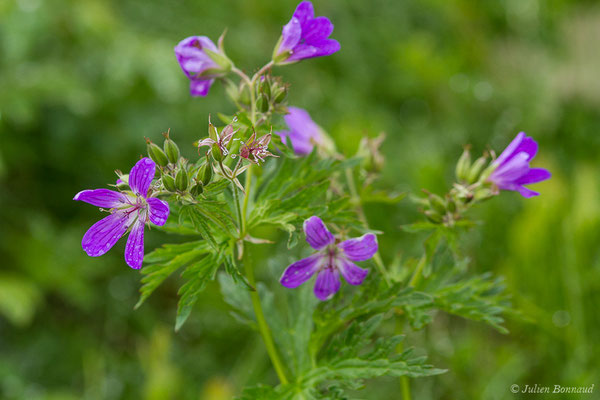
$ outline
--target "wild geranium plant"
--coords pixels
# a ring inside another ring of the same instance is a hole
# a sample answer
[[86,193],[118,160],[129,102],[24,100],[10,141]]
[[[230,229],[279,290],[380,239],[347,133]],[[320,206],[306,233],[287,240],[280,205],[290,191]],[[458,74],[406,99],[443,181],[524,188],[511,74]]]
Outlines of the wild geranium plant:
[[[373,190],[380,170],[386,166],[379,150],[385,136],[362,139],[356,156],[347,159],[337,152],[333,140],[311,118],[308,111],[286,104],[288,86],[275,68],[314,57],[335,55],[341,45],[330,37],[334,26],[327,17],[315,17],[312,3],[303,0],[285,26],[269,61],[249,77],[226,56],[223,35],[216,46],[207,36],[190,36],[175,46],[176,59],[190,83],[191,96],[207,96],[213,83],[223,84],[237,111],[218,113],[219,124],[209,117],[207,132],[196,139],[198,158],[186,160],[167,131],[162,147],[146,138],[148,156],[137,161],[129,174],[120,173],[114,189],[83,190],[73,198],[95,205],[108,214],[86,232],[81,243],[88,256],[101,256],[129,231],[124,259],[131,268],[140,268],[143,276],[138,308],[165,279],[179,270],[185,283],[180,288],[175,330],[181,329],[206,285],[218,277],[223,296],[239,321],[259,331],[277,377],[240,391],[240,399],[345,398],[344,389],[359,390],[366,379],[385,376],[401,377],[404,398],[410,398],[410,379],[446,372],[427,364],[424,357],[414,356],[402,333],[406,329],[422,330],[439,311],[486,323],[504,333],[503,314],[511,310],[501,282],[490,274],[475,276],[468,271],[466,258],[461,254],[459,235],[473,225],[468,216],[469,208],[509,190],[529,197],[539,194],[523,186],[550,178],[548,170],[529,167],[538,149],[536,141],[521,132],[496,159],[492,151],[472,162],[468,147],[455,165],[457,180],[444,196],[431,193],[413,197],[424,219],[398,229],[425,233],[423,252],[392,267],[385,262],[391,251],[379,245],[378,237],[386,236],[369,225],[363,203],[385,202],[393,205],[403,197]],[[164,245],[144,255],[144,227],[149,224],[168,234],[183,235],[187,241]],[[280,230],[284,234],[262,237],[266,226]],[[257,246],[266,246],[268,256],[256,258]],[[254,275],[259,271],[264,281],[257,283]],[[396,334],[390,334],[389,326],[396,326]]]

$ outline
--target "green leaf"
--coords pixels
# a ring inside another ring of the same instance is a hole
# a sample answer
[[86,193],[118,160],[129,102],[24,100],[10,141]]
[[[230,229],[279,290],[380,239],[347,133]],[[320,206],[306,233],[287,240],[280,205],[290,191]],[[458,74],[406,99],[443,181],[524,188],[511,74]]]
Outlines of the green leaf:
[[222,250],[218,252],[211,254],[196,262],[188,266],[181,276],[188,281],[179,290],[180,299],[178,303],[175,330],[178,331],[188,318],[200,294],[204,289],[206,285],[209,281],[214,280],[217,271],[224,258],[224,253]]
[[134,308],[139,308],[143,303],[163,281],[175,271],[181,267],[193,261],[202,255],[207,253],[209,249],[205,242],[201,241],[195,241],[182,244],[167,244],[145,256],[145,262],[152,264],[143,268],[141,272],[144,276],[141,281],[142,285],[140,289],[140,298]]

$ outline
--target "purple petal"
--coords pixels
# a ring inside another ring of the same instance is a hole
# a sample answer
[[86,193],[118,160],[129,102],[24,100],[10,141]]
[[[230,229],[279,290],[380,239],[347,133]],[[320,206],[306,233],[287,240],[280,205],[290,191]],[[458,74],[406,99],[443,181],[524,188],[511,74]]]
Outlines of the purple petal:
[[334,268],[325,268],[318,273],[314,288],[314,294],[319,300],[324,301],[328,299],[340,289],[341,283],[338,270]]
[[350,261],[346,260],[342,258],[337,260],[337,265],[338,269],[347,282],[352,285],[360,285],[363,281],[367,275],[369,271],[365,269],[359,267]]
[[323,222],[318,216],[313,216],[304,221],[304,230],[306,237],[306,239],[310,246],[317,250],[321,250],[328,245],[334,243],[335,239],[331,233],[326,227]]
[[139,218],[134,224],[128,238],[125,249],[125,259],[127,264],[132,268],[137,269],[141,269],[144,255],[144,231],[145,223]]
[[495,164],[499,165],[506,161],[506,160],[514,155],[514,152],[526,136],[524,132],[520,132],[511,142],[500,155],[495,161]]
[[360,237],[347,240],[338,244],[338,248],[342,249],[345,255],[349,260],[356,261],[363,261],[371,258],[378,251],[378,245],[376,235],[369,233]]
[[155,163],[149,158],[145,157],[138,161],[131,170],[129,177],[129,183],[130,187],[135,194],[145,197],[147,196],[148,189],[155,175]]
[[302,32],[300,22],[297,18],[293,17],[283,28],[282,33],[282,41],[280,45],[278,50],[278,54],[291,50],[295,46],[297,45],[301,38]]
[[208,93],[210,88],[214,81],[214,79],[209,79],[211,80],[191,80],[190,83],[190,94],[193,96],[200,96],[205,97]]
[[147,200],[149,207],[149,219],[154,225],[161,226],[165,224],[169,215],[169,206],[167,202],[154,197]]
[[299,260],[287,267],[280,279],[280,283],[287,288],[295,288],[310,279],[319,267],[323,258],[322,254],[315,254],[309,257]]
[[548,170],[540,168],[535,168],[529,170],[526,174],[520,177],[515,183],[522,185],[540,182],[548,179],[551,177],[551,173]]
[[287,125],[290,130],[277,132],[282,138],[286,138],[293,148],[295,153],[301,155],[308,154],[313,150],[314,144],[322,142],[321,128],[313,121],[307,111],[297,107],[290,107],[288,109],[289,113],[284,116],[284,119]]
[[314,42],[319,42],[327,38],[333,31],[334,27],[328,18],[322,16],[313,19],[308,22],[306,30],[302,30],[302,36],[305,41],[310,44]]
[[114,208],[118,207],[124,203],[127,203],[127,196],[119,192],[107,189],[96,189],[94,190],[85,190],[80,192],[76,194],[73,200],[83,201],[98,207],[107,208]]
[[293,15],[300,23],[303,31],[305,31],[308,26],[309,21],[314,18],[314,9],[312,3],[309,1],[302,1],[297,7]]
[[539,194],[539,192],[536,192],[523,186],[517,186],[514,190],[518,191],[523,197],[528,198],[529,198],[540,195]]
[[308,44],[300,44],[294,48],[292,54],[286,61],[290,62],[297,61],[304,59],[317,57],[329,55],[334,53],[340,50],[340,44],[335,40],[331,39],[327,39],[318,43]]
[[83,250],[90,256],[95,257],[100,256],[104,254],[113,247],[116,242],[124,235],[127,230],[131,220],[128,214],[121,212],[115,212],[95,223],[84,235],[82,241]]
[[490,176],[488,180],[497,184],[501,189],[505,189],[504,186],[513,183],[521,177],[527,174],[529,168],[529,164],[527,160],[529,156],[526,152],[522,152],[505,161],[502,165],[498,166]]

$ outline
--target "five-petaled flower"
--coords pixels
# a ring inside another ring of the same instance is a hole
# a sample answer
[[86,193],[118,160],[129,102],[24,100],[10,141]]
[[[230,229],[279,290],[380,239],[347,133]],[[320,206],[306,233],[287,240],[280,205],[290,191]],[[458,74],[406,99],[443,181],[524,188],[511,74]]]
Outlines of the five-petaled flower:
[[248,141],[244,143],[240,149],[240,156],[257,165],[260,162],[264,162],[267,156],[278,157],[268,151],[268,146],[270,142],[272,136],[270,133],[263,136],[259,138],[256,138],[256,134],[254,131],[248,140]]
[[190,79],[190,94],[193,96],[206,96],[215,78],[223,75],[231,66],[227,64],[230,62],[223,52],[206,36],[194,36],[184,39],[175,46],[175,53],[177,60],[186,76]]
[[304,230],[307,242],[318,252],[309,257],[298,261],[287,267],[280,280],[281,284],[288,288],[295,288],[308,280],[316,273],[317,277],[314,288],[314,293],[317,298],[323,301],[329,299],[340,289],[341,283],[339,276],[340,273],[350,285],[360,285],[368,273],[368,270],[359,267],[352,262],[357,261],[363,261],[371,258],[378,251],[377,237],[371,233],[366,234],[361,237],[347,240],[337,243],[333,235],[326,227],[320,217],[312,216],[304,222]]
[[524,132],[520,132],[501,154],[497,159],[493,161],[491,166],[493,169],[487,180],[493,183],[499,189],[517,191],[523,196],[527,198],[540,194],[523,186],[524,185],[535,183],[549,179],[552,175],[548,170],[540,168],[530,168],[529,163],[535,156],[538,149],[538,145],[532,138],[527,136]]
[[302,1],[297,7],[289,23],[284,26],[282,31],[282,35],[274,51],[273,60],[278,64],[285,64],[299,61],[303,59],[330,55],[340,50],[340,44],[336,40],[327,38],[332,33],[334,26],[327,17],[315,17],[313,5],[310,1]]
[[144,255],[144,227],[147,222],[160,226],[164,225],[169,215],[169,208],[168,203],[155,197],[148,197],[150,185],[155,175],[155,162],[148,158],[141,158],[130,171],[128,182],[131,192],[120,192],[107,189],[83,190],[73,198],[103,208],[110,209],[110,214],[93,225],[84,235],[82,241],[82,247],[88,255],[94,257],[103,255],[114,246],[119,239],[130,230],[125,250],[125,260],[130,267],[137,269],[141,268]]
[[289,129],[288,131],[283,131],[275,132],[283,138],[287,138],[291,144],[295,153],[299,155],[305,155],[310,153],[316,144],[321,144],[324,140],[324,135],[322,130],[311,118],[307,111],[300,108],[290,106],[288,109],[289,113],[283,117]]

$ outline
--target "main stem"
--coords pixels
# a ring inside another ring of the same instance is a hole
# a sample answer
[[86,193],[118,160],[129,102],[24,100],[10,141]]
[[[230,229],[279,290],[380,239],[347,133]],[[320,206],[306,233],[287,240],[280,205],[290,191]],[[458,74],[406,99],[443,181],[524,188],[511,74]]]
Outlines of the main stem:
[[[257,320],[258,327],[267,351],[279,380],[283,384],[289,383],[281,360],[278,353],[269,327],[266,321],[260,300],[260,297],[257,291],[251,291],[250,294],[254,312]],[[246,171],[245,184],[245,193],[240,218],[240,235],[239,240],[243,241],[248,233],[247,220],[247,213],[252,181],[252,163]],[[251,107],[251,120],[253,127],[256,123],[256,108],[255,83],[259,76],[263,74],[272,65],[272,61],[262,68],[250,79],[241,71],[234,67],[233,71],[241,77],[246,83],[250,93]],[[249,244],[244,242],[243,257],[243,262],[245,271],[249,284],[253,287],[257,287],[249,251]],[[235,201],[239,213],[239,202],[236,194]],[[234,192],[238,190],[234,186]]]
[[[357,213],[360,220],[365,229],[369,229],[368,221],[365,214],[363,209],[361,200],[356,187],[354,180],[353,172],[351,168],[347,168],[346,171],[345,170],[349,188],[351,195],[352,201],[356,206]],[[388,286],[391,286],[391,281],[382,259],[378,252],[376,252],[373,258],[375,264],[379,271],[382,275]]]

